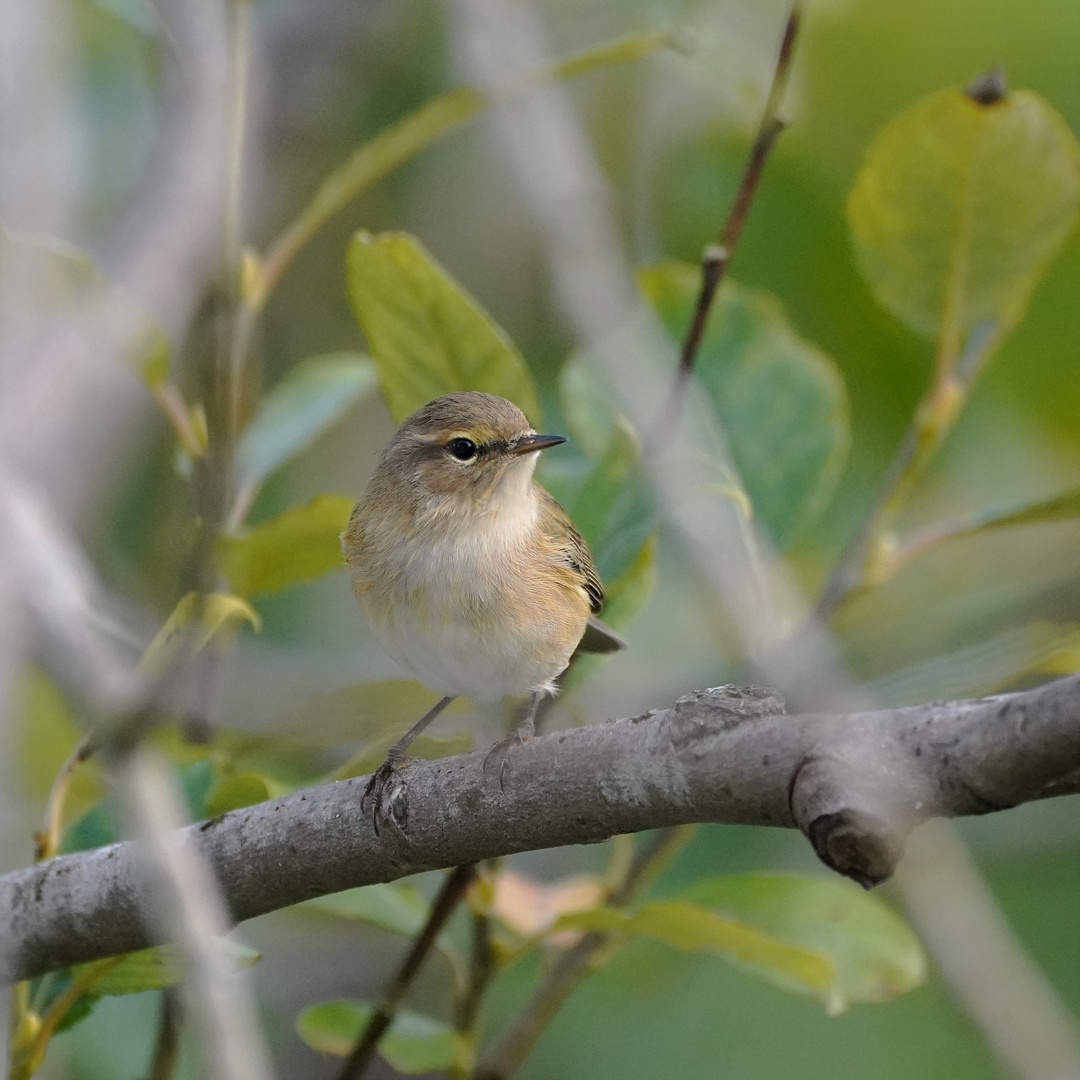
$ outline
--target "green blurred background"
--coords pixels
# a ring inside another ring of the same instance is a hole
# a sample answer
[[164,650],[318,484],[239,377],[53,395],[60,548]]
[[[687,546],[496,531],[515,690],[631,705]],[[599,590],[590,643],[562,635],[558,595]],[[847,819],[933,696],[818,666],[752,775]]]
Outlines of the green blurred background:
[[[771,160],[731,273],[738,281],[775,292],[796,329],[832,356],[847,380],[854,428],[851,459],[834,499],[791,556],[807,589],[816,588],[867,504],[931,371],[932,347],[879,309],[854,266],[843,203],[868,142],[880,125],[917,98],[1001,64],[1011,86],[1036,89],[1080,131],[1080,6],[1069,0],[825,1],[812,7],[799,48],[788,108],[792,122]],[[859,1007],[833,1020],[814,1002],[785,995],[715,962],[636,942],[573,997],[521,1074],[531,1080],[621,1077],[985,1078],[1003,1074],[937,979],[889,1005]],[[581,78],[571,88],[594,137],[629,250],[638,263],[669,255],[694,260],[717,231],[738,181],[784,18],[783,4],[747,0],[689,3],[630,0],[550,0],[540,6],[559,53],[658,24],[678,27],[689,49]],[[343,251],[354,228],[411,230],[498,319],[526,355],[553,416],[558,369],[573,343],[554,306],[535,234],[482,121],[420,156],[334,220],[296,260],[270,304],[259,344],[259,380],[268,385],[305,356],[363,345],[344,292]],[[448,8],[434,0],[256,0],[256,85],[247,236],[259,248],[303,206],[317,182],[357,144],[462,76]],[[961,541],[923,558],[841,617],[838,637],[858,678],[904,675],[903,696],[914,701],[989,690],[1009,681],[1007,642],[1037,622],[1080,623],[1080,524],[1062,523]],[[998,354],[905,519],[906,524],[1050,495],[1080,480],[1080,244],[1074,232],[1037,292],[1026,319]],[[1080,1011],[1080,800],[1017,809],[964,828],[1013,925],[1070,1008]],[[90,177],[81,241],[92,247],[118,212],[146,150],[157,61],[146,12],[136,0],[75,0]],[[296,1011],[313,1001],[374,991],[397,960],[401,944],[380,934],[285,912],[252,922],[243,932],[265,955],[255,974],[281,1077],[330,1077],[335,1069],[292,1034]],[[389,673],[355,610],[343,572],[260,603],[264,633],[241,641],[239,664],[248,681],[225,708],[231,723],[251,727],[267,721],[260,707],[284,686],[329,690]],[[724,650],[676,541],[662,536],[657,589],[628,634],[632,649],[607,663],[571,704],[583,719],[635,713],[729,676]],[[111,584],[163,617],[175,603],[186,501],[163,420],[96,525],[95,554]],[[392,424],[380,401],[368,401],[267,487],[254,520],[324,491],[358,492]],[[45,1076],[134,1079],[145,1066],[157,1007],[153,995],[104,1001],[89,1021],[57,1040]],[[664,894],[702,874],[744,869],[818,867],[801,837],[762,830],[705,827],[656,888]],[[600,865],[600,852],[570,851],[523,857],[514,864],[543,877]],[[496,994],[493,1024],[527,989],[524,970]],[[424,978],[416,999],[438,1009],[441,973]]]

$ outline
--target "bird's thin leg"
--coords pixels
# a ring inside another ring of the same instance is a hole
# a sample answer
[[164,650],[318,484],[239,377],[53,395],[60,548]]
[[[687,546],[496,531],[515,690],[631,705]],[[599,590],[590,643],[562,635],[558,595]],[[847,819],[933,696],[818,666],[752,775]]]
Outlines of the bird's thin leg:
[[406,827],[408,814],[407,797],[407,787],[401,775],[400,768],[405,763],[407,749],[414,739],[428,727],[455,698],[447,695],[434,705],[415,725],[390,747],[382,764],[371,776],[361,799],[361,811],[363,811],[369,796],[372,800],[372,817],[374,830],[377,836],[381,836],[380,821],[391,821],[403,831]]
[[491,763],[498,761],[499,767],[500,788],[505,788],[505,781],[509,766],[510,754],[516,748],[534,736],[536,716],[546,691],[538,690],[533,692],[525,715],[514,732],[493,745],[485,758],[484,766],[485,772]]

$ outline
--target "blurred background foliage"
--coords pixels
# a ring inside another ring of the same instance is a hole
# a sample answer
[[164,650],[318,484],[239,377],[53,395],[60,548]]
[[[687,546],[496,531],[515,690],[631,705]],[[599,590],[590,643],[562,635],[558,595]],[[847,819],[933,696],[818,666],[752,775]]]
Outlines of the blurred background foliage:
[[[789,556],[807,590],[816,592],[862,514],[932,372],[933,346],[880,308],[858,270],[843,207],[873,134],[914,100],[1001,64],[1011,87],[1031,87],[1080,130],[1080,85],[1074,76],[1080,7],[1068,2],[822,0],[810,9],[787,102],[793,122],[771,158],[731,274],[743,286],[775,294],[794,333],[832,359],[845,380],[852,427],[850,454],[833,496],[814,522],[793,534]],[[521,1073],[527,1078],[659,1076],[981,1078],[1001,1075],[987,1048],[935,978],[889,1005],[858,1006],[840,1017],[721,964],[641,938],[577,991]],[[559,55],[660,24],[673,27],[687,48],[585,76],[569,85],[590,126],[627,244],[637,264],[698,259],[730,205],[762,102],[785,9],[770,0],[548,0],[541,6]],[[270,301],[258,337],[250,400],[314,356],[343,357],[344,381],[365,379],[347,360],[364,346],[346,291],[345,252],[354,230],[409,230],[493,316],[526,359],[550,430],[565,426],[559,381],[572,341],[554,306],[537,240],[482,121],[455,133],[392,174],[333,219],[298,256]],[[996,690],[1046,671],[1080,667],[1074,625],[1080,623],[1080,523],[1066,521],[965,538],[932,550],[838,616],[838,639],[854,673],[892,701],[916,701]],[[318,183],[357,145],[463,77],[448,12],[439,0],[256,0],[256,79],[246,237],[260,248],[304,206]],[[1050,497],[1080,479],[1080,243],[1074,230],[1038,288],[1025,318],[993,358],[960,421],[901,519],[906,529],[978,510]],[[242,632],[220,715],[252,736],[232,753],[239,787],[264,772],[301,781],[341,766],[332,700],[360,682],[396,677],[363,625],[341,570],[256,599],[262,634]],[[141,0],[74,0],[85,126],[87,193],[78,243],[93,251],[145,162],[158,60],[153,11]],[[636,713],[735,675],[730,633],[709,609],[676,541],[660,530],[654,589],[642,614],[622,629],[632,648],[601,665],[564,706],[575,721]],[[1080,1011],[1080,921],[1075,917],[1080,843],[1075,799],[1031,806],[964,826],[1012,923],[1067,1004]],[[281,1076],[329,1077],[336,1068],[294,1034],[296,1013],[317,1000],[375,995],[399,957],[399,940],[375,928],[323,916],[277,913],[243,928],[264,957],[254,970]],[[181,594],[192,509],[167,423],[155,416],[144,453],[132,462],[88,539],[109,583],[141,604],[149,637]],[[256,525],[327,492],[357,495],[394,422],[378,394],[368,394],[260,489],[248,521]],[[44,1076],[135,1078],[146,1066],[157,1013],[155,993],[105,999],[85,1022],[59,1038]],[[763,830],[704,827],[656,885],[655,896],[672,896],[706,875],[768,869],[819,871],[802,837]],[[512,859],[513,867],[544,879],[602,869],[601,853],[575,849]],[[181,378],[187,400],[200,400],[209,326],[193,332]],[[511,971],[488,1019],[492,1031],[526,993],[529,965]],[[418,1006],[439,1012],[446,972],[433,963],[414,996]],[[301,750],[265,749],[257,732],[288,722]],[[194,811],[204,810],[214,795],[195,760],[186,767]],[[38,806],[58,761],[28,777],[27,798]],[[31,687],[35,717],[57,715],[47,687]],[[73,805],[82,811],[97,797],[93,779],[82,777]],[[416,712],[414,697],[394,698],[404,723]],[[366,706],[384,716],[387,700]]]

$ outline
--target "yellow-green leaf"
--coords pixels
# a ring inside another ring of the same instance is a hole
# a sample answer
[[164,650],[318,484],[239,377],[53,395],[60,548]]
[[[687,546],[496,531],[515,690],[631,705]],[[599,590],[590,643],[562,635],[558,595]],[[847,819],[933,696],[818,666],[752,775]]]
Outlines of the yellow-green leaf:
[[870,697],[883,707],[914,705],[929,701],[968,698],[1004,691],[1028,675],[1067,675],[1080,670],[1080,625],[1039,621],[1028,625],[1013,627],[962,648],[943,653],[872,680],[866,688]]
[[239,594],[250,596],[279,591],[297,583],[313,580],[344,564],[339,537],[348,523],[354,501],[349,495],[319,495],[303,506],[291,509],[254,528],[244,536],[223,538],[219,546],[219,563],[232,588]]
[[393,418],[399,422],[428,401],[453,391],[476,390],[503,396],[518,405],[535,425],[539,422],[539,405],[525,362],[504,332],[465,290],[453,280],[413,236],[402,233],[371,234],[360,230],[349,244],[347,267],[349,296],[378,368],[383,393]]
[[207,817],[215,817],[233,810],[254,805],[267,800],[279,793],[271,790],[271,785],[267,777],[255,771],[247,771],[228,775],[220,778],[207,796],[205,809]]
[[934,337],[944,328],[954,336],[957,348],[982,323],[1007,329],[1019,319],[1047,263],[1073,225],[1080,196],[1080,149],[1062,118],[1039,95],[1027,90],[1014,91],[992,105],[981,104],[959,89],[949,89],[924,98],[892,119],[873,140],[847,203],[847,212],[861,268],[882,305],[917,331]]
[[[19,751],[18,780],[26,793],[36,800],[46,801],[57,774],[84,734],[55,683],[40,669],[29,665],[19,687]],[[64,824],[77,818],[100,800],[104,790],[97,762],[91,759],[77,766],[68,783],[64,803]]]
[[[392,679],[347,686],[327,693],[305,694],[288,703],[288,718],[281,723],[277,734],[314,746],[332,748],[348,742],[372,742],[392,736],[391,742],[405,732],[436,703],[438,696],[414,680]],[[470,709],[468,699],[458,698],[443,711],[444,717]],[[311,723],[311,716],[319,716],[318,726]]]
[[159,388],[169,377],[171,365],[171,344],[167,335],[159,330],[152,334],[150,340],[138,362],[139,371],[146,383],[153,389]]
[[[453,1064],[457,1050],[457,1042],[453,1031],[447,1024],[429,1017],[401,1009],[379,1044],[379,1052],[398,1072],[408,1074],[422,1073],[449,1068]],[[356,1001],[332,1001],[311,1006],[303,1010],[297,1019],[297,1030],[303,1040],[315,1050],[340,1056],[348,1055],[370,1019],[373,1011],[368,1003]]]
[[[140,661],[140,667],[151,676],[160,673],[175,657],[180,644],[190,633],[190,648],[192,652],[199,652],[218,635],[246,621],[257,631],[262,627],[258,614],[242,597],[224,593],[201,594],[189,591],[179,602],[156,636],[147,647]],[[193,630],[190,625],[197,617],[200,625]]]
[[[116,965],[109,968],[102,977],[93,983],[91,994],[96,997],[130,994],[175,985],[183,976],[183,962],[181,953],[175,946],[165,945],[140,950],[126,954]],[[260,953],[227,937],[220,942],[237,969],[253,966],[261,957]],[[70,972],[76,980],[82,972],[93,965],[76,965]]]
[[[732,455],[757,517],[779,547],[786,548],[801,529],[822,507],[834,488],[845,460],[850,438],[846,390],[837,368],[823,352],[794,332],[777,300],[769,294],[747,289],[728,279],[721,288],[704,331],[695,372],[723,426]],[[639,285],[676,341],[681,340],[690,324],[700,285],[700,268],[673,260],[640,272]],[[734,487],[724,493],[738,498],[741,493]]]
[[717,913],[702,905],[684,900],[668,900],[649,903],[633,914],[618,909],[602,907],[561,917],[554,929],[573,929],[614,933],[623,936],[644,934],[684,950],[704,950],[718,953],[726,959],[746,967],[787,988],[823,997],[829,994],[835,979],[835,971],[829,958],[817,950],[789,943],[738,919]]
[[296,365],[264,396],[255,415],[239,441],[236,452],[237,482],[241,488],[255,486],[310,443],[376,386],[377,376],[375,365],[369,357],[358,353],[337,353],[310,358]]
[[423,927],[428,917],[429,905],[413,885],[406,883],[370,885],[320,897],[304,902],[301,909],[310,909],[349,920],[360,921],[408,938],[414,938]]
[[[921,945],[906,923],[879,899],[840,879],[761,873],[717,877],[698,883],[684,894],[687,899],[754,928],[771,939],[827,958],[834,975],[823,991],[813,990],[833,1015],[853,1004],[886,1001],[919,985],[926,977],[926,960]],[[784,985],[787,976],[781,969],[759,964],[761,973]],[[797,982],[790,988],[801,989]]]

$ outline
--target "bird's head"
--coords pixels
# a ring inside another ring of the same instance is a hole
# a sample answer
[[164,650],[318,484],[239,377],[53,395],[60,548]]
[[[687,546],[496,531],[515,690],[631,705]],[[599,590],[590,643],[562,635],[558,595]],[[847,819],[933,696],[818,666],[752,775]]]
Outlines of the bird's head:
[[377,472],[382,480],[406,486],[419,501],[454,508],[481,507],[490,508],[528,493],[539,451],[566,441],[563,436],[538,435],[522,411],[507,399],[484,393],[468,391],[449,394],[431,401],[407,417],[381,455]]

